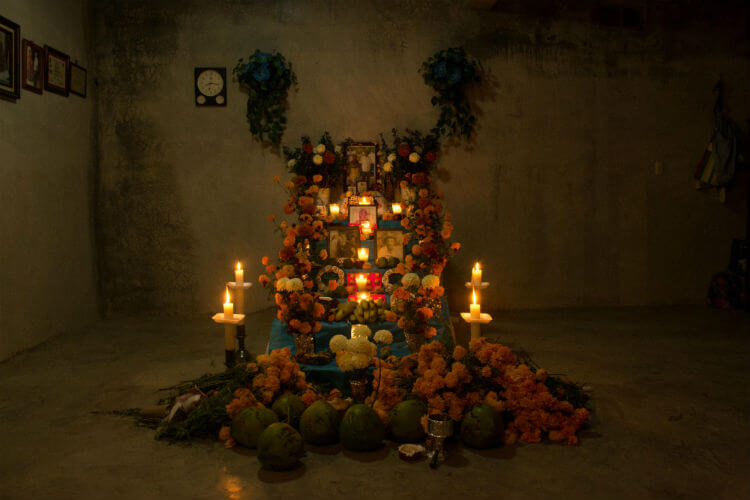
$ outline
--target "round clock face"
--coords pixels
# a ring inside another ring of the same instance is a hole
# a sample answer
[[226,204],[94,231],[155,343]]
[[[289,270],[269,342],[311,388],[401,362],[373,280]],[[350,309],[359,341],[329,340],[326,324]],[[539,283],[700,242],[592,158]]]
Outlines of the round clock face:
[[197,81],[197,86],[199,91],[206,96],[211,97],[215,96],[220,93],[224,86],[224,80],[218,72],[214,70],[206,70],[199,75]]
[[223,104],[224,102],[224,97],[220,95],[215,98],[215,102],[218,104]]

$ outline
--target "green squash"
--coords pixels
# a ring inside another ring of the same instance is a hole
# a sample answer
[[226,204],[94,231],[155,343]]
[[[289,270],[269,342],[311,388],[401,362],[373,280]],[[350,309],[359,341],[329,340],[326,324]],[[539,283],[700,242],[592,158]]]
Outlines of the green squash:
[[474,406],[471,410],[464,418],[461,425],[460,434],[462,441],[470,447],[482,449],[500,446],[502,443],[504,435],[504,428],[502,416],[499,412],[486,403]]
[[264,468],[276,471],[292,469],[300,465],[300,460],[304,455],[304,445],[301,435],[292,427],[285,423],[275,423],[268,426],[261,434],[258,440],[258,459]]
[[425,433],[421,423],[421,418],[426,414],[427,410],[426,406],[422,401],[414,399],[400,402],[392,409],[388,420],[387,429],[395,441],[405,443],[417,443],[421,441],[425,438]]
[[348,409],[343,418],[339,430],[339,434],[342,445],[345,449],[355,451],[370,451],[378,449],[382,447],[385,433],[385,428],[377,413],[367,405],[361,404],[355,404]]
[[334,443],[338,441],[338,429],[340,422],[340,417],[338,412],[328,402],[321,400],[316,401],[302,413],[300,420],[300,432],[304,440],[310,444],[319,445],[325,445]]
[[278,417],[280,422],[285,422],[291,425],[295,428],[299,428],[299,420],[301,415],[306,408],[304,403],[299,396],[291,393],[287,393],[276,399],[272,406],[272,409]]
[[257,408],[249,408],[244,410],[233,418],[230,429],[231,435],[237,443],[245,447],[252,448],[256,448],[259,436],[269,425],[278,422],[278,418],[275,412],[267,408],[261,407]]

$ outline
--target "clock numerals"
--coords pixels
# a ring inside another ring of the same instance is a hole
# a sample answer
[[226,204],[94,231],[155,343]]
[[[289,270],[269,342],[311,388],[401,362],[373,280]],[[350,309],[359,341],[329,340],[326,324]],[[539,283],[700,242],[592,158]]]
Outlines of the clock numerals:
[[203,68],[195,68],[195,75],[194,79],[195,87],[195,102],[197,106],[226,106],[226,68]]

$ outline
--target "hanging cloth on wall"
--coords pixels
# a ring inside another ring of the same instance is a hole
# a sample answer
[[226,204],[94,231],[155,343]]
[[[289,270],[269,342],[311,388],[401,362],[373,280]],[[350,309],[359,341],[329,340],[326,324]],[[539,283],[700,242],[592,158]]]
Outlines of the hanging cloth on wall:
[[714,129],[713,134],[697,167],[695,175],[701,186],[724,187],[734,178],[737,149],[736,131],[734,123],[723,114],[723,83],[721,79],[714,87],[717,96],[714,108]]

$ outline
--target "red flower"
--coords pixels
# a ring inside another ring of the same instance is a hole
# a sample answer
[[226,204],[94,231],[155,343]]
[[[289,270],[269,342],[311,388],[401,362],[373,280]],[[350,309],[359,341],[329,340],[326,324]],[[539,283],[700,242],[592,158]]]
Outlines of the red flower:
[[430,151],[425,154],[425,159],[430,162],[434,162],[436,159],[436,154],[434,151]]
[[334,163],[335,159],[335,155],[331,152],[330,151],[326,151],[323,156],[323,161],[327,164],[329,165]]
[[311,154],[313,151],[313,147],[311,143],[304,143],[302,147],[302,150],[307,154]]
[[403,157],[407,157],[410,153],[410,147],[408,143],[404,142],[403,142],[398,145],[397,151],[399,155]]

